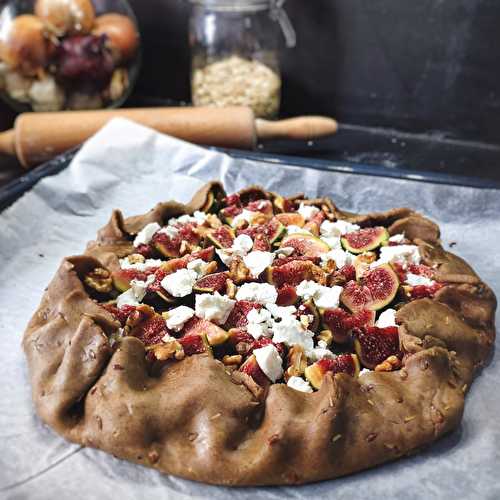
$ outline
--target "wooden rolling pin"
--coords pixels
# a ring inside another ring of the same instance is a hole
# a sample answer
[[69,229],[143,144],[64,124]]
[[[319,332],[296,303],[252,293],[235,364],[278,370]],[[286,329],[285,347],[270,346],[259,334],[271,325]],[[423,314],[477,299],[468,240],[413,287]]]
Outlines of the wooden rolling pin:
[[250,149],[256,146],[257,140],[281,138],[301,139],[308,140],[335,133],[337,129],[337,122],[330,118],[316,116],[300,117],[277,121],[268,121],[255,118],[251,109],[243,107],[218,108],[170,108],[150,108],[42,113],[25,113],[18,116],[13,129],[0,134],[0,153],[15,155],[23,166],[28,168],[44,162],[69,149],[82,143],[96,132],[111,119],[115,117],[124,117],[172,136],[198,144],[232,148]]

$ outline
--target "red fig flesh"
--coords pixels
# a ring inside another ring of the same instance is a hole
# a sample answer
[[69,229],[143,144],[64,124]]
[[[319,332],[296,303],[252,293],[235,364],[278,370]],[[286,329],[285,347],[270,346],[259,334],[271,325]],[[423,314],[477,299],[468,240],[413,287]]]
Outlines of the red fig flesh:
[[396,355],[400,355],[400,345],[398,327],[392,327],[380,328],[373,326],[356,329],[354,343],[356,352],[361,360],[362,365],[369,369],[373,369],[379,364],[386,360],[389,356]]
[[341,238],[342,244],[344,248],[352,253],[357,254],[363,253],[367,251],[373,250],[379,247],[383,241],[386,241],[389,237],[387,230],[382,226],[362,229],[347,234]]

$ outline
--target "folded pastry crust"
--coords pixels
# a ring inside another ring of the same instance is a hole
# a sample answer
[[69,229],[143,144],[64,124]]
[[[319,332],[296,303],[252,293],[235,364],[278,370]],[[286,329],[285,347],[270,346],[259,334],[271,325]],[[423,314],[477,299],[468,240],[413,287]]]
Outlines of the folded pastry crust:
[[409,209],[359,215],[342,212],[331,204],[338,217],[365,226],[384,224],[391,234],[403,232],[419,245],[423,263],[437,268],[442,281],[449,283],[431,299],[418,299],[402,307],[397,313],[401,343],[408,354],[400,371],[367,373],[356,379],[344,374],[327,375],[319,391],[312,394],[301,393],[282,384],[272,384],[267,392],[255,397],[242,380],[229,376],[221,362],[206,355],[194,355],[172,364],[159,376],[149,374],[142,341],[126,336],[114,350],[109,347],[108,336],[120,327],[115,318],[89,297],[80,278],[98,264],[112,270],[119,267],[118,259],[133,252],[130,235],[138,232],[148,222],[164,223],[168,218],[203,208],[208,194],[223,187],[212,182],[201,189],[189,204],[161,203],[145,215],[124,219],[118,210],[82,255],[65,258],[43,297],[24,334],[23,345],[27,357],[36,411],[43,421],[68,440],[103,450],[116,456],[186,478],[209,483],[229,485],[263,485],[296,484],[338,477],[413,453],[458,426],[462,417],[465,395],[477,371],[487,360],[495,338],[494,315],[497,301],[491,290],[462,259],[442,249],[437,225]]

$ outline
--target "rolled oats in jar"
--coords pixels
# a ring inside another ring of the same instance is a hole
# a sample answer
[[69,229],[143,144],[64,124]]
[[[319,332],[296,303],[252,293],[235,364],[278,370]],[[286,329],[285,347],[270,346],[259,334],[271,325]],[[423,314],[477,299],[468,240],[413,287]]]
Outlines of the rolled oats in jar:
[[281,28],[289,47],[295,46],[295,35],[288,18],[282,8],[283,0],[192,0],[193,8],[190,24],[190,41],[192,52],[192,75],[191,79],[192,101],[195,106],[247,106],[252,108],[256,116],[267,118],[276,117],[279,111],[281,95],[281,79],[278,52],[278,42]]

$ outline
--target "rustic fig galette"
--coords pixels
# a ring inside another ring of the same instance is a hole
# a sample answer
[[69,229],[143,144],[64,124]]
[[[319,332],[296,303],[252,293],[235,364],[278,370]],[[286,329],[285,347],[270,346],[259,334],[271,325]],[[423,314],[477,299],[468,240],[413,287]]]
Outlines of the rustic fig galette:
[[307,199],[302,195],[286,198],[253,186],[228,197],[219,183],[210,183],[200,190],[189,204],[163,203],[144,215],[124,219],[117,210],[83,255],[65,258],[25,333],[23,344],[30,368],[35,405],[41,418],[65,438],[178,476],[214,484],[247,485],[305,483],[344,475],[410,454],[458,426],[462,415],[465,395],[476,371],[487,359],[495,338],[494,317],[496,296],[463,260],[443,250],[439,242],[439,229],[433,222],[406,208],[362,215],[340,211],[329,198]]

